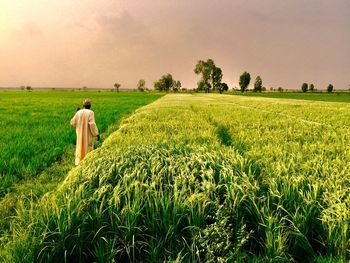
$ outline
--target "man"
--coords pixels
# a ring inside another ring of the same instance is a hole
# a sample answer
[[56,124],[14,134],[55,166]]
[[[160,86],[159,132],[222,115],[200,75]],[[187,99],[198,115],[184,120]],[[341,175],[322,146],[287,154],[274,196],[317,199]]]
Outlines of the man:
[[83,103],[84,109],[78,109],[74,117],[71,119],[70,124],[76,128],[76,133],[77,137],[76,142],[75,165],[78,165],[81,160],[83,160],[87,153],[93,150],[93,137],[97,137],[98,141],[100,138],[97,126],[96,125],[94,116],[94,112],[90,110],[91,106],[91,102],[89,99],[85,99]]

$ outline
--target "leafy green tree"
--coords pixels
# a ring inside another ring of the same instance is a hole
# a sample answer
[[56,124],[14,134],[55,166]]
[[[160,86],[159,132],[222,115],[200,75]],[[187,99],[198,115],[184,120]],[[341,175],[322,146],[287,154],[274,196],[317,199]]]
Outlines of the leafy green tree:
[[114,84],[114,88],[118,93],[119,91],[119,87],[120,89],[121,84],[117,83]]
[[308,84],[307,83],[303,83],[301,87],[302,92],[307,92],[308,88]]
[[210,59],[206,60],[208,61],[199,60],[196,65],[194,71],[197,74],[202,74],[202,78],[198,83],[198,89],[203,88],[204,91],[204,84],[208,84],[209,82],[211,72],[214,65],[214,61]]
[[173,87],[172,87],[174,92],[176,92],[180,91],[181,87],[181,82],[179,80],[175,80],[173,83]]
[[255,80],[254,87],[254,92],[261,92],[262,90],[262,80],[260,76],[257,76]]
[[140,79],[138,82],[137,87],[138,90],[142,92],[146,89],[145,88],[146,83],[144,79]]
[[327,87],[327,92],[329,92],[329,93],[333,91],[333,85],[331,84],[330,83]]
[[162,76],[159,80],[154,83],[154,88],[159,91],[166,91],[166,92],[170,91],[174,84],[174,80],[171,74],[168,73],[168,74]]
[[249,85],[251,78],[250,74],[248,72],[244,72],[240,77],[239,83],[241,90],[241,92],[247,91],[246,90]]
[[221,68],[215,66],[215,63],[214,66],[212,70],[211,79],[211,85],[214,90],[219,90],[221,83],[221,81],[223,76]]
[[221,68],[217,67],[212,59],[208,59],[207,61],[199,60],[196,65],[194,71],[197,75],[201,74],[202,76],[201,80],[198,83],[198,90],[203,90],[207,93],[209,93],[211,89],[215,90],[219,90],[219,89],[221,82],[223,76]]
[[198,82],[198,86],[197,91],[205,91],[205,93],[209,93],[209,92],[211,88],[210,84],[209,83],[204,81],[205,80],[202,80]]
[[225,83],[221,83],[218,90],[219,90],[219,91],[221,95],[224,91],[228,91],[229,89],[228,85]]
[[312,93],[314,90],[314,84],[310,84],[309,89]]

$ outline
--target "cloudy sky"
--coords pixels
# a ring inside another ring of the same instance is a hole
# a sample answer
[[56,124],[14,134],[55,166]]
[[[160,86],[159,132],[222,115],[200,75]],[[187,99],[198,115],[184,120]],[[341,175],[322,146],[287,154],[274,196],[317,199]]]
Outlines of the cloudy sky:
[[222,68],[224,76],[223,80],[231,87],[237,86],[240,73],[248,70],[254,79],[257,75],[261,76],[266,87],[283,87],[289,89],[299,89],[302,82],[315,83],[315,88],[322,89],[332,82],[336,88],[350,89],[350,0],[169,0],[0,0],[0,86],[5,87],[26,85],[46,87],[82,87],[111,88],[115,82],[121,83],[123,88],[134,88],[140,78],[145,79],[148,87],[152,87],[155,80],[165,73],[170,73],[182,82],[183,87],[194,88],[199,78],[192,72],[198,59],[212,58],[218,66]]

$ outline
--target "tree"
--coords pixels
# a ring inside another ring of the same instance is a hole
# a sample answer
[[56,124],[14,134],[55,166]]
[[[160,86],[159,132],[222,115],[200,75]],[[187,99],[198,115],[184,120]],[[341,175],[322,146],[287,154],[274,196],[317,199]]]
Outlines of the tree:
[[246,90],[249,85],[251,78],[249,73],[248,72],[244,72],[240,77],[239,83],[241,90],[241,92],[247,91]]
[[138,82],[137,87],[138,90],[142,92],[146,89],[145,88],[146,83],[144,79],[140,79]]
[[121,84],[117,83],[114,84],[114,88],[118,93],[119,91],[119,87],[120,89]]
[[307,92],[308,88],[308,84],[307,83],[303,83],[301,87],[302,92]]
[[327,87],[327,92],[329,92],[329,93],[333,91],[333,85],[331,84],[330,83]]
[[180,91],[181,85],[181,83],[178,79],[177,81],[175,80],[173,84],[173,88],[172,86],[174,92],[176,92]]
[[221,95],[224,91],[228,91],[229,90],[229,86],[225,83],[221,83],[218,90],[219,90],[219,91]]
[[164,91],[168,92],[173,87],[174,83],[174,81],[172,75],[168,73],[168,74],[162,76],[159,80],[154,83],[154,88],[159,91]]
[[33,90],[31,86],[26,86],[26,90],[28,91],[32,91]]
[[211,85],[207,82],[203,81],[205,80],[200,80],[198,83],[197,91],[205,91],[205,93],[209,93],[210,89],[211,89]]
[[206,91],[205,85],[208,85],[209,83],[210,75],[214,64],[213,60],[209,59],[207,61],[199,60],[196,65],[194,71],[197,75],[200,74],[202,74],[202,78],[198,83],[198,90],[204,90]]
[[261,92],[262,90],[262,80],[260,76],[257,76],[254,84],[254,92]]
[[197,75],[201,74],[202,76],[201,80],[198,83],[198,90],[203,90],[207,93],[209,93],[211,89],[215,90],[219,90],[219,89],[221,82],[223,76],[222,71],[219,67],[217,67],[212,59],[208,59],[207,61],[199,60],[196,65],[194,71]]
[[309,89],[312,93],[314,90],[314,84],[310,84]]
[[219,90],[219,89],[221,85],[221,81],[223,76],[221,68],[215,66],[215,63],[214,66],[212,70],[211,79],[211,85],[214,90]]

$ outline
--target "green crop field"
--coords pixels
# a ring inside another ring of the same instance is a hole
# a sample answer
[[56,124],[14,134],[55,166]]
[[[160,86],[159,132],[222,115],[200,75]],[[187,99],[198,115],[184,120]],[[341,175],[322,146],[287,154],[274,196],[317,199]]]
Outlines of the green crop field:
[[[350,104],[346,103],[208,94],[169,94],[146,106],[139,109],[131,116],[123,120],[118,130],[110,135],[99,148],[92,153],[77,167],[72,169],[61,184],[38,200],[20,200],[15,215],[9,219],[9,228],[1,234],[0,259],[5,262],[196,262],[313,262],[344,262],[349,259],[350,251],[350,129]],[[64,121],[68,120],[74,110],[75,100],[70,102]],[[72,141],[74,136],[68,132],[66,141]],[[51,104],[41,100],[47,107]]]
[[98,126],[103,135],[107,135],[110,131],[108,127],[113,124],[124,115],[130,113],[137,108],[150,102],[160,96],[152,94],[100,92],[42,91],[27,92],[9,91],[2,91],[0,94],[0,123],[2,128],[0,132],[0,196],[10,186],[14,183],[24,178],[32,177],[44,169],[60,157],[67,149],[68,145],[74,145],[75,139],[75,130],[70,126],[69,121],[73,117],[77,107],[81,107],[82,101],[85,97],[90,97],[94,102],[93,108]]
[[[100,130],[102,140],[117,129],[120,119],[140,107],[160,97],[160,94],[122,92],[118,93],[114,92],[43,91],[26,92],[22,91],[0,91],[0,122],[2,128],[0,134],[0,234],[7,231],[10,225],[9,218],[15,214],[19,200],[34,200],[56,187],[64,178],[67,173],[74,165],[75,137],[75,129],[69,125],[69,121],[73,117],[77,107],[81,107],[83,99],[89,97],[93,102],[92,108],[95,113],[96,122]],[[97,147],[102,143],[100,142],[95,145]]]

